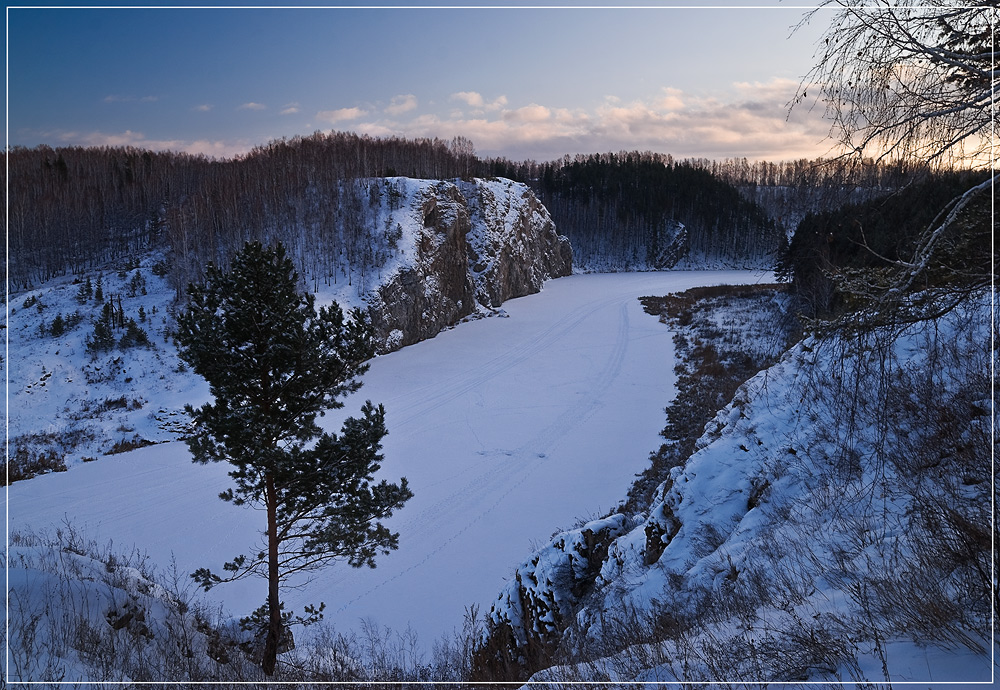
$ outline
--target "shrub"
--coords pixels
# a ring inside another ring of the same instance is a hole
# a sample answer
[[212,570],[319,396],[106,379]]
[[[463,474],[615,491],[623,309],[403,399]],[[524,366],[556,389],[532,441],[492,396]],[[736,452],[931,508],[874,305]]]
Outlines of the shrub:
[[136,434],[130,439],[122,439],[114,443],[110,450],[105,454],[109,455],[118,454],[141,448],[152,445],[156,445],[154,441],[147,440]]
[[127,293],[129,297],[134,297],[140,294],[145,295],[147,294],[145,277],[142,275],[141,271],[137,269],[128,284]]
[[147,332],[137,324],[134,319],[130,318],[126,321],[125,332],[119,340],[118,344],[121,349],[127,349],[133,347],[142,346],[147,347],[151,345]]
[[109,319],[103,317],[94,322],[94,327],[93,334],[87,339],[86,344],[87,351],[95,354],[101,352],[111,350],[115,344],[115,340],[111,324]]
[[63,318],[61,313],[54,318],[49,330],[52,337],[59,337],[66,331],[66,322]]
[[83,284],[81,284],[76,297],[77,301],[81,304],[86,303],[94,294],[94,288],[90,277],[88,276]]
[[17,446],[7,463],[7,470],[4,485],[51,472],[63,472],[67,470],[63,456],[54,451],[38,450],[23,446]]

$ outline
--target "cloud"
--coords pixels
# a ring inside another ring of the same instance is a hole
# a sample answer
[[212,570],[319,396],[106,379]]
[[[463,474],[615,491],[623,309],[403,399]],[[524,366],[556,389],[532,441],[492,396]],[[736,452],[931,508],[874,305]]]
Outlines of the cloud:
[[[826,155],[831,147],[826,138],[829,125],[818,113],[799,108],[789,115],[788,106],[799,85],[793,80],[775,79],[764,82],[739,82],[719,94],[695,93],[665,86],[643,98],[627,102],[610,94],[598,105],[588,109],[569,109],[536,102],[509,108],[505,96],[488,103],[478,91],[456,92],[448,99],[475,110],[460,108],[410,119],[398,118],[359,122],[351,127],[362,133],[411,137],[469,137],[483,155],[501,155],[513,158],[553,159],[565,154],[626,150],[654,150],[682,157],[742,157],[777,160]],[[364,114],[352,108],[351,118],[361,120]]]
[[491,112],[499,110],[506,106],[508,102],[507,96],[501,95],[492,101],[487,102],[479,92],[472,91],[456,92],[450,96],[449,100],[462,102],[475,109],[474,114],[482,114],[485,112]]
[[321,111],[316,114],[316,118],[332,124],[357,119],[367,115],[367,112],[357,107],[343,108],[335,110]]
[[249,102],[238,106],[237,110],[246,110],[259,111],[263,110],[267,108],[267,106],[263,104],[255,102]]
[[535,104],[533,104],[513,110],[505,111],[502,116],[505,121],[519,123],[533,123],[544,122],[550,118],[551,112],[547,107]]
[[139,97],[128,95],[111,94],[102,99],[104,103],[122,103],[133,102],[150,103],[159,101],[159,97],[154,95],[150,95]]
[[210,104],[201,104],[194,107],[193,110],[197,112],[208,112],[212,110],[214,106]]
[[[455,92],[440,111],[417,113],[418,97],[412,94],[395,95],[385,107],[351,107],[317,112],[314,121],[318,126],[335,125],[376,136],[427,137],[449,140],[456,136],[468,137],[482,156],[504,156],[514,159],[550,160],[568,154],[628,150],[652,150],[687,157],[787,160],[828,155],[832,145],[827,137],[829,126],[820,108],[796,108],[789,113],[788,105],[800,85],[792,80],[774,79],[767,81],[733,83],[728,89],[713,93],[684,91],[667,86],[653,90],[642,98],[627,100],[609,94],[589,108],[565,108],[556,103],[533,102],[510,105],[504,96],[489,101],[476,91]],[[214,156],[229,156],[245,152],[261,141],[153,140],[132,129],[117,133],[62,133],[58,140],[77,145],[134,145],[148,148],[182,150]],[[280,112],[287,114],[300,111],[298,103],[285,103]],[[211,105],[195,107],[206,112]]]
[[466,91],[464,92],[458,92],[451,95],[449,100],[455,100],[464,102],[466,105],[477,108],[483,107],[484,101],[482,95],[477,92],[471,91]]
[[95,131],[85,132],[66,130],[51,130],[42,132],[30,132],[43,139],[58,142],[65,145],[91,147],[120,147],[131,146],[156,151],[178,151],[218,158],[229,158],[249,152],[258,142],[243,139],[225,140],[193,139],[151,139],[139,131],[125,130],[121,132],[109,132]]
[[682,110],[685,106],[684,100],[681,97],[683,92],[678,89],[665,86],[662,90],[663,94],[660,98],[656,100],[654,104],[657,109],[662,110]]
[[416,96],[412,94],[394,96],[391,100],[390,105],[385,108],[385,112],[391,115],[399,115],[417,108],[418,102]]

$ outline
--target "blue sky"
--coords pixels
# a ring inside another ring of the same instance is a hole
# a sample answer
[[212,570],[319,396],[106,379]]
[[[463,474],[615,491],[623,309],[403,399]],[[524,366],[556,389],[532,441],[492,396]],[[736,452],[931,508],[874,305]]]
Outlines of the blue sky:
[[741,156],[776,160],[825,154],[827,125],[818,109],[797,108],[788,119],[787,104],[810,65],[822,21],[791,33],[806,11],[801,6],[732,4],[727,8],[661,6],[657,8],[378,8],[30,8],[8,7],[8,142],[12,145],[127,145],[229,156],[276,138],[336,129],[387,135],[472,139],[479,154],[546,160],[566,154],[636,149],[714,158]]

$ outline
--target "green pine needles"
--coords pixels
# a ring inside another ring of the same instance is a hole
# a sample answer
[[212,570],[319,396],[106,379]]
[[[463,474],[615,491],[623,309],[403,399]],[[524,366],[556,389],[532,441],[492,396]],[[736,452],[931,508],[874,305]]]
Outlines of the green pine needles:
[[[372,479],[382,460],[381,441],[386,434],[383,406],[365,402],[360,417],[346,419],[339,435],[322,431],[315,420],[327,409],[344,407],[341,398],[359,389],[374,349],[371,325],[362,311],[354,309],[347,319],[337,304],[315,310],[313,295],[297,292],[298,276],[283,247],[248,243],[232,262],[227,273],[209,263],[204,284],[189,286],[190,306],[178,317],[178,340],[181,357],[208,382],[215,402],[187,410],[195,422],[195,432],[187,441],[195,462],[229,461],[234,485],[219,496],[238,505],[248,504],[266,509],[266,550],[240,555],[224,565],[221,576],[203,567],[192,575],[204,589],[251,575],[268,579],[267,625],[259,660],[265,673],[272,675],[291,614],[282,614],[279,589],[291,576],[309,572],[338,559],[357,567],[375,567],[375,557],[398,548],[398,536],[381,523],[412,496],[404,477],[396,484]],[[294,619],[305,623],[317,616]]]

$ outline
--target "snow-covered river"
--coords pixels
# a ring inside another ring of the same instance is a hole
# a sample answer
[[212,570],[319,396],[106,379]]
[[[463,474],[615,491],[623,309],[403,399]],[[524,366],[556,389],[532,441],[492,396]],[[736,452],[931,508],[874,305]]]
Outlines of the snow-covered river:
[[[615,507],[656,446],[675,384],[671,331],[643,311],[637,297],[664,294],[700,285],[761,282],[772,277],[744,271],[580,275],[549,281],[541,293],[507,302],[503,307],[509,318],[495,317],[464,324],[432,339],[375,360],[356,399],[347,401],[343,414],[356,414],[364,398],[385,404],[388,429],[382,475],[393,480],[405,474],[415,495],[389,524],[400,533],[400,550],[380,559],[376,570],[355,570],[339,563],[320,572],[305,588],[285,593],[286,607],[300,612],[304,603],[326,602],[326,618],[342,629],[368,619],[400,631],[411,626],[424,648],[461,625],[464,607],[477,602],[485,612],[514,567],[555,531]],[[223,561],[258,545],[264,515],[223,502],[216,495],[228,485],[225,465],[193,465],[184,443],[168,443],[101,460],[10,486],[8,508],[10,529],[54,529],[67,520],[97,539],[125,549],[135,545],[163,568],[174,558],[181,572],[205,565],[219,571]],[[245,615],[265,601],[266,583],[256,580],[220,586],[208,594],[235,615]],[[339,426],[340,413],[323,418],[331,426]]]

